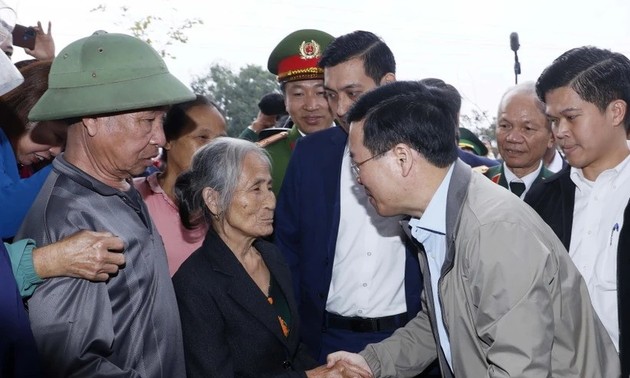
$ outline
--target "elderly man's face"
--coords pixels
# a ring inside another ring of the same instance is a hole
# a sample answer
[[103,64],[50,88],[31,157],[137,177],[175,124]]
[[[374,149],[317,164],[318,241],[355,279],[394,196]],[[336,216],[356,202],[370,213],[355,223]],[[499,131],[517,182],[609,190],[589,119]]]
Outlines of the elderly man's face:
[[537,170],[547,149],[553,145],[553,140],[551,130],[547,123],[547,119],[540,106],[534,94],[521,92],[514,92],[505,96],[500,105],[497,122],[496,134],[499,153],[507,165],[517,176],[522,177]]
[[146,168],[152,164],[152,159],[158,155],[159,147],[165,145],[165,138],[162,124],[166,109],[160,108],[96,118],[96,134],[90,141],[89,150],[94,160],[93,164],[99,167],[99,171],[106,177],[121,180],[142,174]]

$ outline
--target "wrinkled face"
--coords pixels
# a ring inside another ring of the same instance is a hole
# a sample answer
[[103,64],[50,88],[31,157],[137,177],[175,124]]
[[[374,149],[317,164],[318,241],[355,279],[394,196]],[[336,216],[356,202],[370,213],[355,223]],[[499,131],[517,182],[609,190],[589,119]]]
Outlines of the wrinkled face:
[[227,125],[225,119],[215,107],[210,105],[197,105],[189,108],[186,112],[186,123],[183,127],[182,133],[175,139],[168,141],[165,146],[167,161],[166,170],[172,170],[178,174],[189,168],[191,163],[193,154],[201,147],[218,137],[227,135]]
[[547,149],[553,145],[553,140],[551,131],[547,124],[547,119],[540,106],[534,94],[522,92],[512,92],[504,97],[499,108],[496,130],[496,135],[499,153],[504,160],[507,166],[511,168],[513,172],[521,177],[536,170]]
[[571,87],[560,87],[546,93],[545,98],[547,115],[552,122],[552,128],[556,138],[556,142],[563,152],[569,164],[574,167],[586,169],[593,168],[600,171],[610,168],[611,152],[611,146],[617,145],[620,134],[619,126],[614,127],[614,101],[602,113],[595,104],[584,101]]
[[395,168],[392,164],[392,158],[391,150],[378,156],[374,156],[370,152],[363,144],[363,130],[364,120],[351,123],[349,133],[349,147],[352,164],[358,183],[364,187],[370,203],[376,210],[379,215],[384,216],[392,216],[402,214],[396,208],[396,197],[394,179]]
[[333,117],[325,97],[325,93],[322,79],[289,82],[285,84],[285,101],[286,109],[293,121],[304,134],[308,134],[325,129],[331,126],[333,121]]
[[239,181],[231,203],[225,214],[223,227],[226,233],[232,235],[236,234],[245,237],[257,238],[269,235],[273,232],[273,219],[276,201],[272,188],[272,181],[269,166],[257,156],[250,153],[245,157]]
[[377,87],[377,83],[365,73],[363,62],[360,58],[355,58],[331,67],[324,68],[324,79],[327,99],[331,110],[336,119],[347,132],[349,127],[345,121],[345,116],[350,108],[362,94]]
[[27,166],[52,159],[62,151],[65,145],[68,126],[64,123],[60,121],[42,121],[34,124],[32,128],[25,133],[16,141],[15,152],[17,162],[22,165]]
[[165,108],[155,108],[131,113],[126,113],[96,118],[94,128],[95,135],[91,139],[89,147],[95,164],[104,175],[122,180],[142,174],[148,166],[152,165],[152,159],[158,155],[159,148],[165,144],[165,139],[162,125],[165,112]]

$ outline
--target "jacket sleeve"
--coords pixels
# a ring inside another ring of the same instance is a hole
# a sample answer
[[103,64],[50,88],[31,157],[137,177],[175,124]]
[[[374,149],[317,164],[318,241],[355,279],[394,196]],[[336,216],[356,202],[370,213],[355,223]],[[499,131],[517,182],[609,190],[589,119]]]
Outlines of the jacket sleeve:
[[17,232],[20,226],[52,168],[52,163],[39,171],[29,178],[13,180],[4,170],[0,171],[0,202],[3,207],[3,215],[0,219],[0,237],[4,239],[12,238]]
[[[547,376],[551,370],[551,353],[554,336],[553,304],[551,294],[551,286],[558,284],[557,274],[558,266],[544,242],[535,236],[533,231],[515,222],[501,221],[481,226],[478,233],[465,244],[466,260],[470,265],[466,271],[469,280],[471,309],[475,325],[475,332],[481,343],[487,345],[488,377],[524,377]],[[450,343],[458,342],[451,338]]]
[[110,300],[105,282],[96,283],[85,280],[65,277],[48,279],[38,288],[34,296],[29,301],[29,309],[31,325],[41,355],[46,357],[45,366],[54,367],[54,377],[82,377],[95,375],[110,377],[140,377],[136,371],[122,369],[110,360],[114,350],[114,326],[111,308],[114,304]]
[[[376,344],[368,344],[364,350],[359,353],[365,358],[375,377],[385,377],[414,376],[419,374],[437,358],[437,351],[434,337],[432,331],[426,303],[423,303],[421,311],[403,327],[398,329],[388,338]],[[425,296],[423,292],[422,297],[424,302]]]
[[34,269],[32,254],[35,244],[32,239],[25,239],[15,242],[10,245],[5,243],[11,262],[13,274],[15,278],[21,297],[26,298],[32,295],[36,287],[44,281],[37,275]]
[[180,269],[180,273],[174,277],[174,285],[181,319],[187,378],[204,377],[234,377],[234,363],[228,345],[230,341],[226,333],[226,326],[217,303],[205,286],[208,282],[197,275],[185,277],[180,274],[185,271]]

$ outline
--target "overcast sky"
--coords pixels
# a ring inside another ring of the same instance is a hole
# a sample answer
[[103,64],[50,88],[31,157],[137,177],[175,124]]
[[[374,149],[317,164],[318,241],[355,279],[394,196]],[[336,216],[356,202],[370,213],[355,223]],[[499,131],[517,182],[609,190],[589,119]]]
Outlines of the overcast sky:
[[[188,44],[168,48],[177,59],[167,59],[170,70],[188,85],[194,76],[206,74],[210,64],[217,63],[229,66],[234,72],[248,63],[266,67],[269,53],[282,38],[294,30],[305,28],[321,29],[335,36],[359,29],[372,31],[384,39],[396,56],[398,79],[420,79],[426,77],[438,77],[458,87],[464,98],[464,114],[474,108],[487,111],[493,116],[502,93],[514,83],[514,55],[510,48],[510,32],[518,32],[521,47],[518,52],[522,72],[518,81],[535,80],[543,69],[567,49],[584,45],[594,45],[630,55],[630,0],[472,0],[404,1],[342,0],[239,0],[223,1],[185,0],[128,0],[124,2],[116,0],[3,0],[17,11],[19,24],[33,25],[39,20],[43,22],[51,21],[58,52],[69,43],[100,29],[112,32],[128,32],[130,21],[148,15],[163,17],[162,26],[178,25],[187,18],[200,18],[205,23],[190,30]],[[108,4],[106,12],[89,12],[100,4]],[[128,5],[128,19],[122,18],[119,6]],[[163,33],[156,32],[156,39],[165,40]],[[25,59],[24,54],[16,54],[14,60]]]

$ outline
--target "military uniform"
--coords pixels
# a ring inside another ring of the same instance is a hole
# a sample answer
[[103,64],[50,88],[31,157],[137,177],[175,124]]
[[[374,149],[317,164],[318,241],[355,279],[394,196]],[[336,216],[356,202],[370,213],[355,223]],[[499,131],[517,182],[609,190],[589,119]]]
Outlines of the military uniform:
[[[483,174],[490,179],[494,182],[502,186],[507,189],[509,189],[508,183],[505,177],[504,168],[504,163],[496,166],[491,167]],[[534,181],[533,180],[532,186],[537,184],[554,175],[554,173],[546,168],[543,164],[539,173]]]
[[[318,66],[321,54],[328,45],[335,37],[322,31],[311,29],[304,29],[293,32],[286,37],[274,48],[268,60],[268,70],[277,76],[277,80],[281,83],[293,81],[321,79],[323,82],[323,69]],[[258,143],[266,148],[270,155],[272,163],[273,192],[277,195],[281,187],[285,172],[296,141],[301,137],[298,127],[294,124],[291,129],[261,140]]]

